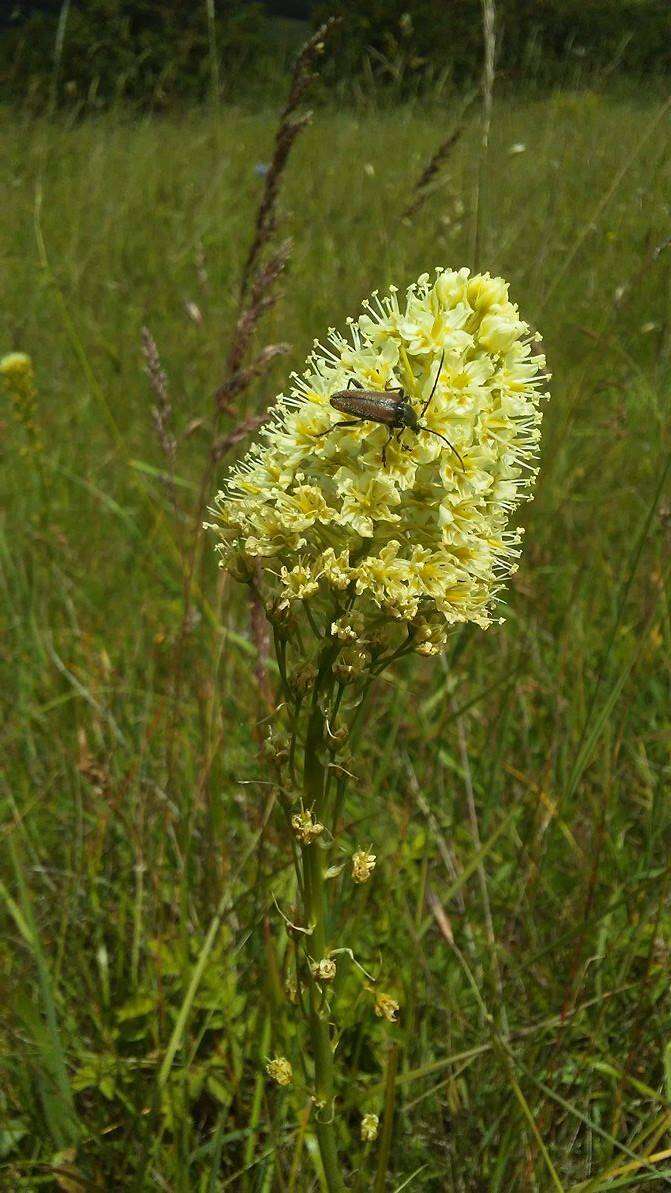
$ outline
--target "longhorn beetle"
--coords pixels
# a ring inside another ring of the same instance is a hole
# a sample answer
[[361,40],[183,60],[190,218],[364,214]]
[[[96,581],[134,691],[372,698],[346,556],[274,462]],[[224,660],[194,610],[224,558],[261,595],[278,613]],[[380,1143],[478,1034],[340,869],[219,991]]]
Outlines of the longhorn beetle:
[[462,456],[446,437],[421,422],[435,394],[444,359],[443,351],[430,395],[423,406],[419,417],[415,412],[409,398],[402,386],[391,387],[385,391],[367,390],[360,386],[353,393],[351,387],[354,379],[350,378],[349,387],[330,396],[330,405],[340,412],[353,415],[352,419],[336,423],[325,431],[319,433],[316,438],[328,434],[335,429],[353,427],[366,420],[390,427],[389,436],[382,450],[382,466],[386,468],[386,450],[396,431],[411,430],[417,433],[422,430],[435,435],[445,442],[456,457],[465,472]]

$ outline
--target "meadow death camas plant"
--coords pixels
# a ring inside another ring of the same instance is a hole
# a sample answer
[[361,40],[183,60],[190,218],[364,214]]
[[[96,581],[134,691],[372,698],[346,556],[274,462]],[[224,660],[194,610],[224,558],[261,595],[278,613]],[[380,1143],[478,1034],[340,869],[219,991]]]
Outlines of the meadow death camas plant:
[[[517,565],[522,531],[509,521],[520,502],[531,495],[536,471],[546,361],[535,344],[541,337],[522,320],[503,279],[438,268],[435,279],[424,273],[400,301],[395,287],[384,298],[375,293],[345,335],[330,329],[325,346],[316,342],[305,371],[276,402],[258,441],[230,472],[213,510],[222,567],[252,586],[273,628],[281,690],[265,752],[294,863],[294,883],[277,890],[277,906],[290,938],[286,972],[290,1006],[308,1025],[309,1049],[294,1030],[281,1043],[290,1057],[264,1058],[270,1079],[288,1087],[304,1072],[315,1109],[314,1120],[329,1190],[344,1189],[338,1109],[342,1090],[333,1060],[347,999],[393,1032],[404,1008],[379,952],[361,957],[348,929],[353,907],[380,868],[379,842],[350,838],[343,813],[347,779],[356,773],[356,746],[372,681],[394,660],[412,651],[428,655],[444,651],[450,628],[469,621],[486,628],[496,619],[498,593]],[[359,1107],[369,1142],[378,1117],[364,1090]],[[353,977],[359,985],[356,1000],[348,994]]]

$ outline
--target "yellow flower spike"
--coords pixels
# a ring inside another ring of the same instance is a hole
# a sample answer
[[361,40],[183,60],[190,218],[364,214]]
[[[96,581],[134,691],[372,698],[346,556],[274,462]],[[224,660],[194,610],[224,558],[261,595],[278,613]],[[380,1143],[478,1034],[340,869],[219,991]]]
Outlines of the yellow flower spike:
[[[317,342],[302,376],[293,375],[290,391],[279,396],[257,442],[229,473],[213,509],[221,566],[239,572],[241,558],[262,562],[262,592],[268,608],[299,610],[303,603],[318,624],[347,639],[343,615],[351,593],[366,631],[392,619],[407,630],[409,645],[426,655],[444,650],[447,630],[466,621],[485,627],[497,623],[496,604],[505,581],[517,567],[522,533],[510,520],[520,503],[532,497],[539,446],[543,387],[547,379],[545,360],[535,347],[539,337],[522,318],[503,279],[442,268],[421,276],[402,296],[393,286],[387,295],[373,294],[358,319],[348,321],[346,336],[331,328],[323,345]],[[420,429],[347,416],[330,405],[331,395],[364,389],[401,394]],[[342,662],[349,675],[351,659]]]
[[33,364],[31,359],[27,354],[20,352],[12,352],[0,358],[0,381],[11,402],[16,420],[23,427],[29,438],[30,447],[25,446],[21,448],[21,454],[41,453],[44,445],[36,422],[37,404],[37,392]]
[[287,1086],[291,1084],[293,1080],[293,1072],[291,1063],[284,1056],[280,1056],[269,1060],[266,1064],[265,1069],[268,1076],[277,1084],[281,1086]]

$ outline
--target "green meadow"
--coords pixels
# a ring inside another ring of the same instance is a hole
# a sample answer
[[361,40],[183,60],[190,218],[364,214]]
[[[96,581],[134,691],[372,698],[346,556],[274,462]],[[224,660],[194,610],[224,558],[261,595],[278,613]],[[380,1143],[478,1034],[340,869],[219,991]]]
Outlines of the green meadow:
[[[200,489],[210,498],[246,439],[211,464],[211,441],[264,409],[330,325],[341,326],[373,289],[404,285],[437,265],[480,267],[506,276],[524,317],[542,331],[552,376],[536,499],[522,510],[525,548],[502,607],[503,626],[455,633],[444,658],[404,660],[377,684],[352,766],[356,779],[342,817],[346,832],[378,856],[374,880],[354,892],[344,882],[335,895],[341,937],[402,1005],[397,1026],[373,1016],[364,987],[343,963],[337,1132],[351,1189],[596,1192],[671,1184],[671,822],[670,425],[671,329],[671,110],[660,93],[555,91],[535,100],[495,100],[488,156],[483,159],[476,110],[419,209],[404,219],[417,177],[458,118],[458,103],[317,111],[291,154],[280,194],[275,244],[291,236],[292,252],[273,307],[262,315],[248,361],[267,345],[287,345],[216,430],[212,399],[223,378],[277,114],[226,108],[139,119],[120,112],[71,122],[0,113],[0,354],[18,349],[33,357],[38,397],[32,414],[2,395],[0,886],[0,1186],[2,1190],[322,1191],[308,1079],[284,1090],[267,1082],[266,1057],[283,1053],[299,1068],[300,1043],[285,983],[292,948],[283,918],[296,892],[260,747],[272,718],[262,688],[276,689],[272,662],[262,682],[245,590],[219,573],[211,540],[196,527]],[[176,449],[173,469],[157,435],[140,340],[145,325],[155,339],[167,379]],[[388,1141],[360,1142],[360,1116],[369,1111],[392,1123]]]

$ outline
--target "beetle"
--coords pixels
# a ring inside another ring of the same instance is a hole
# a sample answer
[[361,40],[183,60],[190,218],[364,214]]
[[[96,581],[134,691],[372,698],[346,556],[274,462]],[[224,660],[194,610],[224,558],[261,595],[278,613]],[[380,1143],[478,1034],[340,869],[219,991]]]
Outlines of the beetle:
[[419,417],[415,412],[410,400],[402,386],[390,387],[384,391],[368,390],[360,386],[352,390],[354,379],[350,378],[349,387],[330,396],[330,405],[338,411],[355,417],[336,423],[315,437],[321,437],[336,429],[353,427],[364,421],[370,421],[389,427],[389,436],[382,450],[382,466],[386,468],[386,450],[396,431],[411,430],[415,432],[426,431],[438,437],[445,442],[459,461],[461,468],[465,471],[463,459],[455,447],[445,436],[420,422],[424,416],[435,394],[444,359],[443,352],[430,394],[423,406]]

